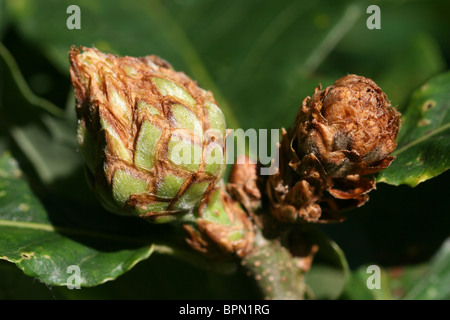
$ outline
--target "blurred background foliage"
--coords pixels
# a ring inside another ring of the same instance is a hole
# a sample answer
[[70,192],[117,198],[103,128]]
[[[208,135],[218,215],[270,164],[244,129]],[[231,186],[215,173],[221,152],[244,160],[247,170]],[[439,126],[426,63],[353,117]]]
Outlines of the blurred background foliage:
[[[290,126],[304,97],[312,95],[317,85],[328,86],[345,74],[353,73],[372,78],[387,94],[393,104],[402,110],[407,106],[411,93],[432,77],[448,70],[450,59],[449,18],[450,2],[446,0],[351,1],[237,0],[100,1],[84,0],[71,1],[53,0],[0,0],[0,41],[11,54],[31,91],[21,90],[16,98],[8,98],[8,119],[15,119],[28,110],[23,105],[48,105],[51,114],[73,119],[74,100],[69,75],[68,51],[72,45],[94,46],[101,50],[122,55],[141,56],[151,54],[159,55],[196,80],[203,88],[213,91],[224,111],[230,128],[278,128]],[[349,213],[349,219],[338,225],[324,225],[319,228],[343,250],[351,272],[344,290],[335,292],[333,298],[349,299],[450,298],[450,269],[449,246],[445,243],[450,226],[449,181],[450,175],[448,171],[415,187],[378,184],[368,204]],[[11,263],[0,261],[0,299],[118,299],[249,298],[257,297],[252,281],[240,274],[230,275],[207,272],[170,256],[154,254],[150,259],[145,259],[117,279],[95,287],[76,290],[42,284],[38,279],[26,275]],[[96,202],[81,180],[80,161],[71,150],[54,148],[37,134],[34,143],[50,162],[42,165],[38,162],[42,157],[31,152],[17,136],[11,135],[11,124],[0,121],[0,151],[10,150],[31,182],[34,191],[48,207],[57,207],[67,201],[80,210]],[[44,123],[53,130],[46,133],[72,143],[75,136],[67,133],[75,132],[75,123],[47,119]],[[377,264],[383,269],[383,290],[368,290],[366,286],[366,265]],[[368,30],[366,7],[375,3],[381,8],[381,30]],[[81,30],[66,28],[67,6],[77,4],[81,10]],[[3,109],[11,84],[6,69],[0,69],[0,102]],[[423,283],[432,272],[440,281]],[[323,273],[324,277],[334,278],[333,273]],[[332,286],[333,281],[321,283],[325,286]],[[326,293],[317,297],[330,298]],[[31,97],[39,97],[45,100],[39,101]]]

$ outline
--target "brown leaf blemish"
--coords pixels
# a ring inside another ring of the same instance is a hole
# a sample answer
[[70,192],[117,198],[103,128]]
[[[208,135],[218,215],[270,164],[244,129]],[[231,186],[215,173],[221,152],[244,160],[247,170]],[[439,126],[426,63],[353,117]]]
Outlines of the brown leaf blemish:
[[421,127],[425,126],[430,124],[430,120],[426,119],[422,119],[418,122],[418,126]]
[[22,252],[21,254],[22,258],[27,259],[27,260],[33,257],[34,257],[35,253],[33,252]]
[[422,108],[423,112],[425,112],[431,109],[435,106],[436,102],[432,100],[429,100],[425,102]]

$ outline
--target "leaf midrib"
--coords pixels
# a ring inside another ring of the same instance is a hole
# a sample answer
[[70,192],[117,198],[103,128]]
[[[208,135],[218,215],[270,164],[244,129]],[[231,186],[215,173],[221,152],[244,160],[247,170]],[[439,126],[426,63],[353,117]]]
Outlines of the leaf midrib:
[[0,219],[0,227],[10,227],[14,228],[35,230],[47,232],[76,235],[92,237],[93,238],[108,240],[113,240],[119,243],[123,243],[123,242],[139,244],[144,245],[149,245],[149,242],[142,239],[133,238],[127,237],[111,234],[107,234],[99,232],[87,230],[56,226],[48,224],[35,222],[15,221],[6,220]]
[[435,130],[430,131],[429,133],[424,135],[419,138],[408,143],[399,149],[393,152],[393,155],[397,155],[412,147],[413,146],[418,144],[425,140],[426,140],[435,135],[450,128],[450,123],[447,123],[447,124]]
[[[3,227],[22,228],[47,232],[59,233],[59,232],[68,234],[90,236],[99,239],[107,239],[116,241],[116,243],[121,243],[125,242],[143,245],[147,245],[151,253],[156,252],[160,254],[175,256],[184,261],[203,268],[207,265],[210,267],[219,269],[224,264],[218,262],[216,267],[215,263],[199,255],[195,252],[174,244],[169,243],[166,241],[161,242],[155,241],[149,242],[142,239],[138,239],[103,233],[71,228],[56,226],[43,223],[19,221],[12,221],[0,219],[0,228]],[[130,269],[141,259],[138,259],[128,268]],[[102,283],[110,280],[110,278],[106,278]]]

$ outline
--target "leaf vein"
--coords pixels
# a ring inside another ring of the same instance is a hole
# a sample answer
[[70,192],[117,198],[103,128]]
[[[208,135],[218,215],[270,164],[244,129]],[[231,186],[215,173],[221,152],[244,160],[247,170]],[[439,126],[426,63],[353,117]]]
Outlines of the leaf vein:
[[416,145],[445,130],[450,128],[450,123],[447,123],[447,124],[422,136],[419,138],[410,142],[393,152],[393,155],[397,155],[412,147],[412,146]]

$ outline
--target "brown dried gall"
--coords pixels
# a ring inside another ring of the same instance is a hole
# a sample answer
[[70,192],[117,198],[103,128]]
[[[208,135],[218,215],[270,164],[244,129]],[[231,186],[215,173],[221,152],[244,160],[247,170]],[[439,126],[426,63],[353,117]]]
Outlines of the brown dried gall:
[[333,85],[322,90],[319,85],[312,97],[305,98],[297,114],[293,128],[284,132],[280,146],[280,154],[285,165],[281,165],[278,173],[267,179],[266,191],[272,204],[272,214],[281,221],[290,222],[300,220],[319,222],[342,219],[337,212],[364,204],[368,199],[367,193],[375,188],[375,178],[369,175],[387,168],[394,159],[390,154],[396,147],[396,139],[400,126],[400,113],[392,108],[386,94],[370,79],[355,75],[348,75],[336,81]]

